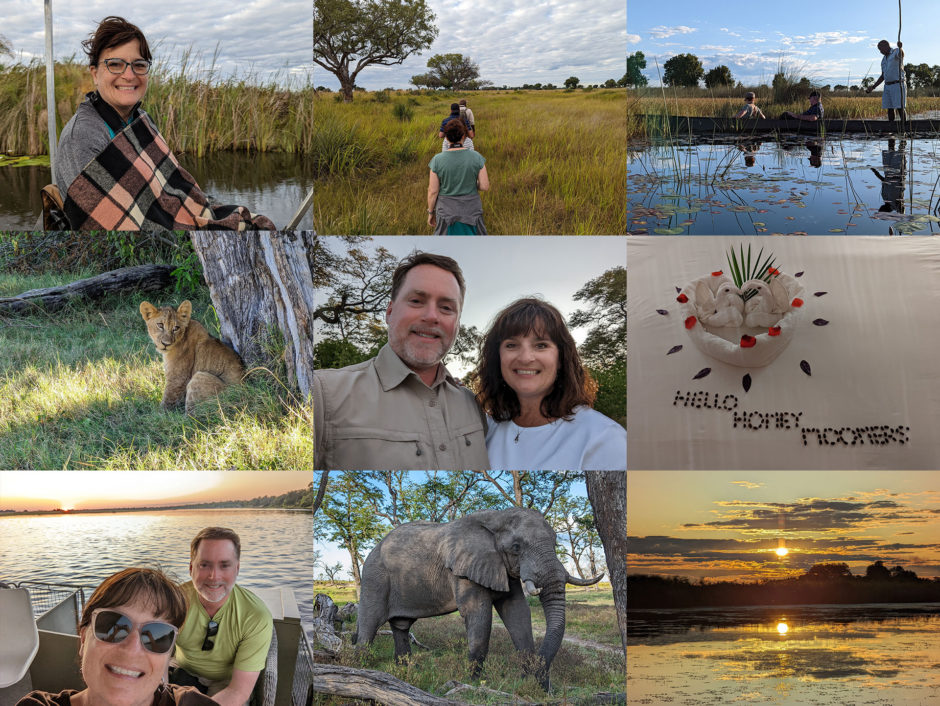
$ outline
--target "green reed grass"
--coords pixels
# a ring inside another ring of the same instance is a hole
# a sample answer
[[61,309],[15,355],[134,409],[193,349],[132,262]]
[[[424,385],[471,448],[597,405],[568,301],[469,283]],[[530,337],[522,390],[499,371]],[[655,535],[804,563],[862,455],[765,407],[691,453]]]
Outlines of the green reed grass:
[[[598,90],[590,93],[554,91],[474,92],[466,95],[478,122],[474,147],[485,157],[492,190],[482,194],[485,221],[490,234],[616,234],[625,232],[624,208],[626,130],[623,90]],[[315,100],[315,145],[312,158],[317,165],[315,229],[323,234],[421,234],[431,232],[425,218],[429,160],[441,150],[438,127],[459,95],[448,93],[410,95],[400,91],[389,94],[389,102],[358,93],[353,104],[336,103],[328,93]],[[403,100],[414,110],[412,120],[400,121],[394,111]]]
[[[149,87],[142,106],[153,118],[170,147],[177,153],[194,153],[199,156],[211,151],[234,150],[253,152],[278,151],[307,154],[312,148],[314,90],[308,79],[302,86],[277,74],[265,81],[251,73],[220,79],[214,67],[215,56],[207,69],[200,58],[185,50],[179,60],[157,62],[151,70]],[[48,134],[45,97],[45,66],[36,59],[31,63],[0,67],[0,152],[35,155],[48,153]],[[86,93],[94,88],[87,66],[73,58],[55,64],[57,127],[59,131],[74,113]]]

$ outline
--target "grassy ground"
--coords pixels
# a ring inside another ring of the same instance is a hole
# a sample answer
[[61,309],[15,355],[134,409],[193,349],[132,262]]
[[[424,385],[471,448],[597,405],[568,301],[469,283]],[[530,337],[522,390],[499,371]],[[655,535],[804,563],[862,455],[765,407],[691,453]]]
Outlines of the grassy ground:
[[542,91],[476,92],[462,96],[451,94],[410,95],[403,92],[356,93],[353,104],[337,103],[329,93],[315,100],[315,131],[312,150],[315,174],[314,228],[322,234],[424,234],[432,232],[425,220],[429,161],[442,148],[437,131],[452,102],[467,96],[478,126],[474,146],[486,158],[491,190],[482,194],[485,223],[490,234],[625,234],[624,173],[625,148],[624,91],[616,89],[589,91]]
[[[711,93],[702,89],[674,89],[646,88],[628,91],[627,107],[628,117],[628,138],[644,137],[647,130],[639,116],[651,114],[665,114],[698,117],[732,117],[744,104],[743,94],[747,89],[742,89],[734,95],[726,95],[725,91]],[[841,93],[824,95],[822,101],[826,117],[851,119],[872,118],[886,118],[887,112],[882,108],[880,95],[863,95]],[[768,88],[765,96],[758,91],[757,104],[768,118],[777,118],[785,111],[801,113],[809,106],[808,100],[779,103],[775,103]],[[930,111],[940,110],[940,96],[910,97],[907,110],[908,116]]]
[[[567,594],[566,637],[552,665],[551,674],[553,692],[548,698],[533,678],[521,679],[522,661],[495,612],[489,652],[480,685],[543,703],[575,703],[597,692],[624,692],[625,684],[623,657],[610,584],[600,583],[601,591],[568,590]],[[344,647],[339,664],[387,672],[430,693],[443,694],[445,681],[454,680],[471,685],[465,628],[458,612],[450,615],[418,620],[411,629],[416,638],[431,649],[427,651],[414,647],[409,663],[400,666],[395,663],[392,636],[380,634],[365,652],[358,655],[350,644]],[[314,593],[326,593],[339,605],[356,599],[352,585],[314,582]],[[538,599],[533,597],[529,601],[537,644],[544,631],[544,619]],[[608,646],[619,652],[614,652],[579,646],[567,641],[570,636]],[[314,704],[334,705],[345,703],[342,698],[315,696]],[[473,703],[488,703],[483,696],[469,701]],[[355,624],[352,620],[343,629],[354,630]]]
[[[162,361],[151,341],[137,308],[143,299],[160,306],[188,298],[194,303],[194,317],[218,338],[218,324],[205,286],[183,297],[170,292],[114,296],[92,303],[75,303],[60,311],[25,316],[0,314],[0,469],[309,469],[312,457],[312,412],[290,401],[279,382],[263,371],[251,372],[244,385],[231,387],[218,399],[200,404],[194,417],[159,409],[164,381]],[[0,274],[0,297],[11,296],[33,288],[59,285],[98,273],[87,271],[40,275]]]
[[[250,76],[222,80],[216,77],[198,81],[189,78],[202,67],[185,55],[172,67],[158,63],[151,70],[149,87],[142,106],[153,118],[172,150],[177,153],[194,153],[200,156],[209,151],[228,150],[309,152],[313,139],[313,87],[309,86],[285,88],[274,83],[263,83]],[[45,93],[45,66],[36,61],[28,65],[18,64],[0,68],[0,152],[22,155],[48,154],[48,135]],[[57,123],[59,132],[71,117],[86,93],[94,88],[88,67],[74,60],[57,63],[55,68]]]

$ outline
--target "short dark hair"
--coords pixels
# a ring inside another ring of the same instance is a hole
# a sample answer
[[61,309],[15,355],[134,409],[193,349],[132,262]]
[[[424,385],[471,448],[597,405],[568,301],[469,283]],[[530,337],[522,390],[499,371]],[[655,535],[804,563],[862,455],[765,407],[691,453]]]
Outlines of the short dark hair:
[[237,559],[240,559],[240,539],[237,533],[230,529],[216,526],[203,528],[193,539],[191,543],[191,560],[195,560],[198,548],[202,540],[228,540],[233,543],[235,550]]
[[84,50],[89,60],[89,66],[97,66],[102,52],[107,49],[119,46],[135,39],[139,41],[141,57],[151,62],[152,58],[147,41],[142,31],[135,25],[118,16],[108,16],[101,21],[96,29],[82,44]]
[[415,267],[421,265],[432,265],[449,272],[455,277],[459,287],[461,306],[464,300],[465,292],[465,284],[461,269],[455,260],[447,256],[422,252],[416,250],[400,262],[392,277],[391,301],[394,300],[401,289],[408,272]]
[[817,90],[813,90],[809,95],[809,97],[821,97],[821,95],[819,91]]
[[459,103],[452,103],[450,107],[451,113],[459,113],[459,109],[460,107]]
[[79,632],[90,624],[93,612],[99,608],[115,608],[139,601],[151,607],[156,617],[165,619],[171,624],[178,628],[182,627],[188,608],[186,598],[180,586],[159,569],[145,568],[127,568],[108,577],[98,586],[84,606],[79,625]]
[[445,123],[443,130],[445,136],[450,143],[457,143],[462,141],[467,136],[468,132],[465,124],[463,118],[453,118]]
[[485,335],[481,348],[480,365],[476,372],[479,388],[476,398],[481,407],[498,422],[511,420],[520,414],[521,406],[515,392],[503,380],[500,368],[500,346],[506,339],[531,333],[551,340],[558,349],[558,369],[553,389],[541,400],[541,413],[548,417],[570,420],[576,407],[580,405],[593,406],[596,395],[597,385],[583,365],[575,343],[559,310],[541,299],[530,297],[517,300],[499,312]]

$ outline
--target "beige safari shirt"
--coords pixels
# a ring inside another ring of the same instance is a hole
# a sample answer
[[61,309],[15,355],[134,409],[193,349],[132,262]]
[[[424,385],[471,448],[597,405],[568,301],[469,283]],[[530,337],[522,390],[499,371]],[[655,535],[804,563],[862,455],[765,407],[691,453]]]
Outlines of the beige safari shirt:
[[470,391],[459,386],[442,364],[431,387],[426,386],[415,372],[409,369],[386,343],[374,359],[340,369],[323,369],[315,371],[313,381],[315,468],[329,470],[474,470],[490,468],[485,445],[485,420]]

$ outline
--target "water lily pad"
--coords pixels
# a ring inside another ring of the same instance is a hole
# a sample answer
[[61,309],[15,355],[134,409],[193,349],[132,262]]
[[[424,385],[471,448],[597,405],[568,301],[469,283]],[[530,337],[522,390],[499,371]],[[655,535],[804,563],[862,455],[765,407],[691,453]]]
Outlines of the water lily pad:
[[657,228],[653,229],[653,232],[658,235],[677,235],[681,234],[685,232],[685,227],[676,227],[674,228]]

